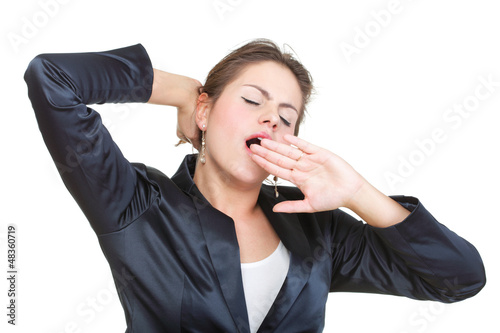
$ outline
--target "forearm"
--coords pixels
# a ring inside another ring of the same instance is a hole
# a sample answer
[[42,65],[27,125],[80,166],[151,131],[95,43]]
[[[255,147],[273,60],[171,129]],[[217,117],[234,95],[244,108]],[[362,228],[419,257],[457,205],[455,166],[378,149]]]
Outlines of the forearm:
[[481,258],[474,246],[441,224],[429,213],[417,198],[403,196],[396,196],[389,198],[412,212],[402,222],[386,228],[379,228],[361,224],[353,217],[339,210],[334,212],[333,244],[337,247],[333,259],[334,275],[332,281],[333,291],[364,292],[371,292],[406,296],[417,299],[450,302],[460,301],[474,295],[481,290],[486,281],[484,269]]
[[395,201],[378,190],[366,181],[359,191],[355,194],[351,200],[348,208],[354,212],[369,225],[376,227],[383,228],[391,226],[403,221],[410,213],[410,212]]
[[197,91],[193,88],[201,85],[197,80],[184,76],[170,73],[156,69],[153,69],[154,74],[152,90],[152,93],[148,103],[152,104],[165,105],[177,107],[182,107],[193,99],[197,97]]

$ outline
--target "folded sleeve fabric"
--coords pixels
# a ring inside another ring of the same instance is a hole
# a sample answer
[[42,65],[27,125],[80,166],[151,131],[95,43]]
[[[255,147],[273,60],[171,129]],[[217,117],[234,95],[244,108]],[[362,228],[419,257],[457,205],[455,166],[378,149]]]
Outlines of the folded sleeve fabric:
[[479,254],[474,246],[437,221],[416,198],[403,196],[391,197],[412,213],[403,221],[388,228],[375,228],[356,220],[347,214],[340,214],[333,226],[334,270],[331,287],[332,291],[370,292],[405,296],[416,299],[450,302],[460,301],[476,294],[482,289],[486,280],[484,267]]
[[[32,60],[25,74],[29,94],[43,138],[66,186],[85,214],[98,234],[120,229],[136,218],[125,211],[135,194],[138,183],[137,175],[114,142],[102,122],[100,114],[86,105],[108,103],[146,102],[151,94],[153,75],[151,63],[145,50],[140,44],[130,47],[104,52],[61,54],[42,54]],[[136,203],[141,206],[135,211],[137,215],[147,207],[148,199]]]

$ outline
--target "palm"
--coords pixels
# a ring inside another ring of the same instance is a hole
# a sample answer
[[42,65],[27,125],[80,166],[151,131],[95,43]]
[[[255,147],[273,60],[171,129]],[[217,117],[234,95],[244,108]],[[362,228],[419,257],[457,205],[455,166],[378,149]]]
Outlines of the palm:
[[326,150],[295,137],[289,136],[289,142],[300,149],[268,140],[264,140],[261,147],[251,147],[255,154],[253,159],[267,171],[293,183],[300,189],[305,196],[304,200],[296,201],[285,201],[275,206],[275,211],[286,212],[313,212],[329,210],[349,206],[349,201],[364,183],[364,179],[346,162],[338,156]]

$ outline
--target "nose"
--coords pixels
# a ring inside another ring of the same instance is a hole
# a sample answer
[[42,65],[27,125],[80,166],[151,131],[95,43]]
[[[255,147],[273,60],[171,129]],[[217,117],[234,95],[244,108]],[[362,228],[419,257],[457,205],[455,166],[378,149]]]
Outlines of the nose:
[[267,125],[270,128],[274,131],[277,130],[279,123],[280,118],[279,117],[278,111],[274,109],[269,107],[264,110],[263,111],[259,118],[259,123]]

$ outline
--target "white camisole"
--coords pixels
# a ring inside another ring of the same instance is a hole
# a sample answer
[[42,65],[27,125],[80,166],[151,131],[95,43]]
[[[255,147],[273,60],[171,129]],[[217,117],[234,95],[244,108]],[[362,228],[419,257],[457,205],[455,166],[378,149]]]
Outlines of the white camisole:
[[290,254],[281,241],[276,250],[268,257],[258,262],[246,263],[241,263],[242,279],[250,326],[250,332],[256,332],[262,323],[276,298],[278,293],[281,288],[286,277],[289,269]]

